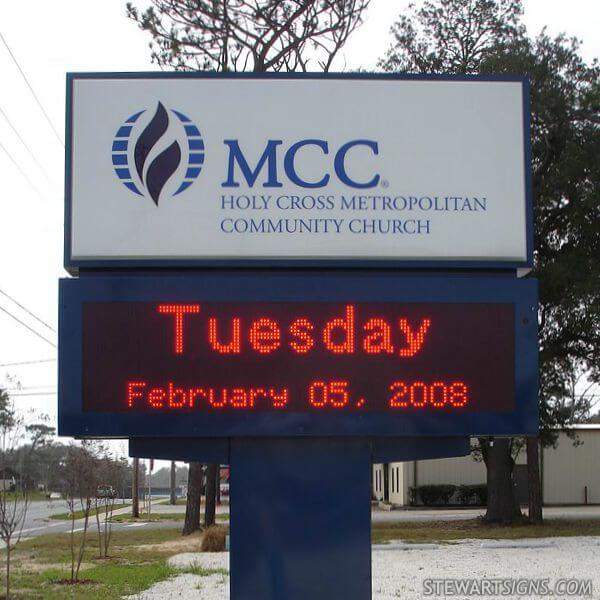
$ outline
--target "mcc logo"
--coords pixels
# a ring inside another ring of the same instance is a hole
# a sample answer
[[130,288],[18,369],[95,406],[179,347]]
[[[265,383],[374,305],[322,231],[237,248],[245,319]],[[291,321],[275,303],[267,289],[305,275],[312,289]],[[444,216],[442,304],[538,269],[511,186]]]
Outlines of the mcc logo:
[[146,109],[131,115],[118,129],[112,144],[112,163],[118,178],[126,187],[137,194],[149,196],[157,206],[164,187],[178,170],[184,160],[186,165],[182,180],[172,195],[177,195],[189,187],[198,176],[204,163],[204,143],[199,130],[186,115],[173,109],[167,110],[159,100],[154,114],[142,130],[135,125],[148,114]]

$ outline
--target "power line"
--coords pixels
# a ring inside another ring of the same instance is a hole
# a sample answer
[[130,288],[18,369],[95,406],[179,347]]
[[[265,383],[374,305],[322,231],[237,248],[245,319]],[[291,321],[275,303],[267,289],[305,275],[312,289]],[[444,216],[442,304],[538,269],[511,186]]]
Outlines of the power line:
[[57,348],[57,345],[39,333],[21,320],[6,309],[0,305],[0,310],[5,313],[35,335],[49,344],[55,348]]
[[28,153],[29,155],[36,164],[47,180],[51,183],[51,180],[48,174],[42,165],[32,151],[19,132],[13,124],[4,110],[0,106],[0,113],[4,118],[12,130]]
[[28,309],[7,293],[0,288],[0,294],[1,294],[10,300],[16,305],[32,317],[51,331],[57,333],[55,329]]
[[21,361],[4,363],[0,364],[0,367],[7,367],[27,365],[39,364],[43,363],[56,362],[57,358],[49,358],[47,359],[42,359],[25,361]]
[[4,387],[5,391],[18,392],[27,392],[33,390],[43,390],[51,387],[54,391],[56,390],[55,383],[50,384],[41,385],[27,386],[18,386],[10,388],[5,388]]
[[1,32],[0,33],[0,38],[5,46],[13,61],[17,67],[30,91],[35,100],[55,135],[60,144],[64,147],[64,143],[61,138],[53,124],[50,118],[39,99],[20,65]]
[[16,393],[11,393],[10,396],[13,397],[37,396],[52,396],[57,394],[56,390],[53,392],[38,392]]
[[0,141],[0,149],[2,149],[8,157],[9,159],[17,169],[23,177],[29,184],[32,189],[33,189],[40,199],[44,199],[43,198],[40,192],[23,169],[20,166]]

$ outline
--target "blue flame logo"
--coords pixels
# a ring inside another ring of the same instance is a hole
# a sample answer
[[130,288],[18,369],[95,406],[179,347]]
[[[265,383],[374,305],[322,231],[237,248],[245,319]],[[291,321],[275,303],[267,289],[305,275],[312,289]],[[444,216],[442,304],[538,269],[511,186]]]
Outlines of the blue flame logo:
[[112,163],[118,178],[128,189],[141,196],[148,195],[157,207],[164,188],[178,170],[183,161],[186,165],[185,173],[181,170],[182,180],[173,195],[177,195],[190,187],[199,174],[204,163],[205,150],[203,141],[199,130],[185,114],[175,110],[169,110],[159,101],[154,114],[141,131],[137,125],[139,120],[148,111],[144,110],[132,114],[117,131],[112,144]]

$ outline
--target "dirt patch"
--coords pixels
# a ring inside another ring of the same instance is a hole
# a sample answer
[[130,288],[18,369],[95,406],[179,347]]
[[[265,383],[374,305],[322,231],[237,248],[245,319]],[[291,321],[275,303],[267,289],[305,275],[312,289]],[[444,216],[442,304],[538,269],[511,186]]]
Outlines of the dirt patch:
[[175,540],[166,541],[156,544],[146,544],[137,546],[136,550],[142,551],[181,552],[200,552],[203,534],[199,532],[188,536],[183,536]]

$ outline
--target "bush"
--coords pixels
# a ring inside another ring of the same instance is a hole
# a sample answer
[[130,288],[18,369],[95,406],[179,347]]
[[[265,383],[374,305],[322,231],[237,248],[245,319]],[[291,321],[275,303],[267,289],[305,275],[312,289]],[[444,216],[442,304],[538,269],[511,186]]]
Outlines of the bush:
[[418,487],[409,487],[408,491],[409,503],[412,507],[418,504],[419,495],[419,491]]
[[204,532],[201,545],[201,552],[221,552],[226,550],[226,536],[229,528],[221,526],[209,526]]
[[476,504],[483,506],[487,506],[488,492],[487,484],[480,484],[474,486],[476,498]]
[[483,506],[487,505],[487,484],[479,484],[477,485],[465,485],[459,486],[457,496],[459,504],[468,505],[474,505]]
[[427,506],[433,505],[448,504],[451,498],[454,494],[457,488],[455,485],[424,485],[418,487],[418,493],[423,504]]

